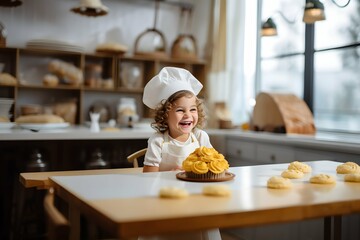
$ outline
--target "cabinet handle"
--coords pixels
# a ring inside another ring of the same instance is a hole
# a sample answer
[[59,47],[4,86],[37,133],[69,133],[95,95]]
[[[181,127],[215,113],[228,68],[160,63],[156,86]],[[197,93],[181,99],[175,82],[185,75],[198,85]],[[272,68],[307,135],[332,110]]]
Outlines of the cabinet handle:
[[242,151],[239,149],[236,150],[237,155],[241,155]]
[[276,156],[275,155],[271,155],[270,158],[271,161],[274,162],[276,161]]

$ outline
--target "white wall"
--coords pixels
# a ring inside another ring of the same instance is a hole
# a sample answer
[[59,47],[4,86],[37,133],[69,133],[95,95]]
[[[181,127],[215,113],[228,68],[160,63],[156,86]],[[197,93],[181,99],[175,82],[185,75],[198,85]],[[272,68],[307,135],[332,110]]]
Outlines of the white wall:
[[[86,52],[93,52],[97,44],[107,41],[119,42],[128,46],[132,53],[135,40],[139,34],[149,28],[153,27],[155,12],[155,2],[142,0],[102,0],[103,4],[109,8],[109,12],[107,15],[98,17],[88,17],[73,13],[70,9],[78,5],[79,0],[23,0],[23,4],[19,7],[13,8],[0,7],[0,20],[8,30],[7,47],[25,47],[27,41],[33,39],[55,39],[82,46],[86,49]],[[199,51],[199,57],[204,57],[206,43],[208,35],[208,21],[210,14],[210,9],[211,1],[207,0],[186,0],[194,5],[192,23],[193,23],[189,33],[193,34],[197,40]],[[167,41],[167,51],[170,51],[171,45],[179,33],[180,17],[180,8],[166,3],[160,3],[158,18],[156,28],[164,34]]]

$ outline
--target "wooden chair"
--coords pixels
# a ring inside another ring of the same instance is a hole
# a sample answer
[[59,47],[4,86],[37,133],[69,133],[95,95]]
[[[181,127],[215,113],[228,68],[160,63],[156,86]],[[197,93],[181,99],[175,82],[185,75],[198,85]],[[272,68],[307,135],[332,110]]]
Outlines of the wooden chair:
[[59,210],[58,210],[54,204],[54,191],[51,187],[45,196],[44,201],[44,209],[45,215],[47,222],[47,227],[48,239],[51,240],[60,240],[69,239],[70,231],[70,226],[69,222]]
[[147,148],[146,148],[139,150],[133,153],[127,157],[128,162],[133,163],[133,167],[136,168],[140,167],[139,166],[138,161],[137,159],[142,156],[144,156],[147,150]]

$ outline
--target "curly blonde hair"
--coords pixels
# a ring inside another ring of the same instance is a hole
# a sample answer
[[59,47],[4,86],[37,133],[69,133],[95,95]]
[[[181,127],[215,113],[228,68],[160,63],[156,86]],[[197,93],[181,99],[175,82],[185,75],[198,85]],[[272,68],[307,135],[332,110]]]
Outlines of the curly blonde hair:
[[163,133],[167,131],[169,127],[168,124],[168,114],[169,112],[172,108],[175,101],[182,97],[190,97],[188,98],[195,96],[196,98],[196,105],[198,113],[198,121],[196,126],[194,127],[199,128],[203,128],[205,124],[206,120],[206,117],[205,108],[202,100],[196,97],[192,92],[186,90],[182,90],[177,92],[170,96],[167,100],[163,100],[159,106],[155,109],[153,113],[154,115],[154,122],[151,123],[151,127],[155,129],[157,131],[161,133]]

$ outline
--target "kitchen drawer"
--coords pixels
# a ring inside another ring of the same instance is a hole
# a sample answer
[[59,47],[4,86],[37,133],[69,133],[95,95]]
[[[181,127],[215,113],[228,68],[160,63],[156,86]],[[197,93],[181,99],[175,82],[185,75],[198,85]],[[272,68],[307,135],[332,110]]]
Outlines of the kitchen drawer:
[[279,146],[263,144],[257,144],[256,147],[256,161],[257,161],[269,164],[274,163],[288,163],[294,161],[295,157],[295,152],[292,148],[288,147]]
[[256,144],[252,142],[246,142],[236,139],[234,139],[230,138],[226,140],[226,153],[227,155],[240,160],[243,159],[255,159],[255,156]]
[[339,152],[325,151],[310,149],[306,149],[296,148],[295,151],[295,159],[299,161],[305,161],[326,160],[330,160],[342,162],[352,161],[357,163],[360,164],[360,158],[358,154],[341,153]]
[[296,149],[295,152],[295,159],[298,161],[305,161],[324,160],[329,160],[338,161],[337,157],[334,153],[328,152],[318,151],[314,150],[300,149],[302,150]]
[[242,159],[236,158],[229,156],[226,159],[231,167],[248,166],[259,165],[263,163],[261,163],[255,162],[254,159]]

